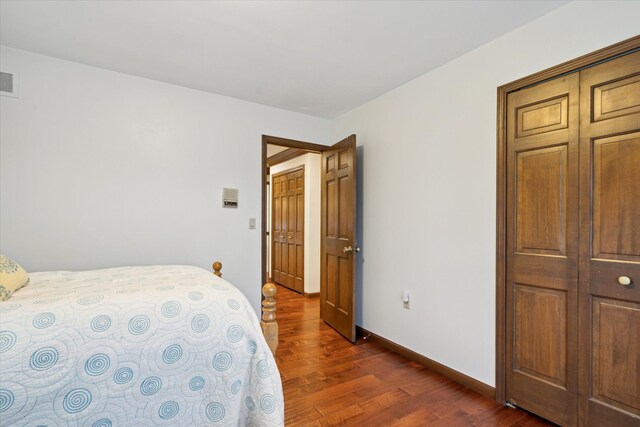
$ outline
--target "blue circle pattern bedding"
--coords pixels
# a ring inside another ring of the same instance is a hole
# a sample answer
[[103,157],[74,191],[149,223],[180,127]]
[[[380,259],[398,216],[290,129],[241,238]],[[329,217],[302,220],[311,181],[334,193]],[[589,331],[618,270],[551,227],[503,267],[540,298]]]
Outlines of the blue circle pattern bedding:
[[229,283],[200,268],[184,266],[120,267],[119,268],[80,272],[48,272],[31,274],[31,283],[0,305],[0,419],[3,425],[86,426],[203,426],[207,425],[244,426],[284,426],[284,410],[281,380],[274,360],[261,333],[256,314],[242,293]]

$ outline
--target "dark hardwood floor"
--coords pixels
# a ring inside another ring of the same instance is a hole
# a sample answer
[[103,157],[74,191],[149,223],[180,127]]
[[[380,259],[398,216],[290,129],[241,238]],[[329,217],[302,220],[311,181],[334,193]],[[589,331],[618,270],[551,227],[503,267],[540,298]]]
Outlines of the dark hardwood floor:
[[465,387],[381,347],[374,342],[361,339],[353,345],[319,319],[319,299],[305,297],[278,285],[277,306],[280,339],[276,359],[281,373],[284,389],[286,426],[293,426],[489,426],[548,426],[553,424],[520,410],[507,408]]

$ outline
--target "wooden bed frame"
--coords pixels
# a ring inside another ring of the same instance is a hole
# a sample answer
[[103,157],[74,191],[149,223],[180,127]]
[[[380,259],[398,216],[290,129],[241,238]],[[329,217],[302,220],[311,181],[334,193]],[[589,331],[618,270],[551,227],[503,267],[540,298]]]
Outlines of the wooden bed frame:
[[[262,290],[263,299],[262,304],[262,318],[261,325],[264,337],[274,356],[278,345],[278,324],[276,318],[276,303],[275,296],[277,292],[276,286],[272,283],[269,282],[263,285]],[[217,261],[212,264],[213,272],[217,277],[222,277],[221,268],[222,270],[222,262]]]

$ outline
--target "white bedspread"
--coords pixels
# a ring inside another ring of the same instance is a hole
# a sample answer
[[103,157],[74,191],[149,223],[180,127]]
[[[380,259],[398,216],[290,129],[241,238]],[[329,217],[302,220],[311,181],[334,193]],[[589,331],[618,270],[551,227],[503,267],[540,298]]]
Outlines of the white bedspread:
[[31,283],[0,304],[0,424],[27,426],[188,426],[221,425],[273,426],[285,424],[281,380],[274,360],[260,331],[257,316],[242,293],[229,283],[200,268],[184,266],[153,266],[149,267],[129,267],[80,272],[48,272],[31,274]]

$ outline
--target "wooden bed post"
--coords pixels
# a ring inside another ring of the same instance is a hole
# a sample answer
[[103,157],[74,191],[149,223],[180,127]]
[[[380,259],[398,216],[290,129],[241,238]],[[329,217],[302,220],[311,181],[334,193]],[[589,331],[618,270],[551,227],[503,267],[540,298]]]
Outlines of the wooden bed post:
[[212,264],[213,271],[214,269],[214,274],[219,277],[222,277],[221,268],[222,270],[222,263],[218,261],[217,261]]
[[278,345],[278,324],[276,320],[276,305],[275,296],[277,292],[276,286],[272,283],[267,282],[262,288],[262,293],[264,297],[262,304],[262,323],[261,321],[262,330],[268,345],[274,355],[275,355],[276,349]]
[[[275,296],[277,292],[276,286],[272,283],[266,283],[262,288],[262,294],[264,297],[262,304],[262,317],[261,326],[263,334],[269,347],[274,355],[278,345],[278,326],[276,318],[276,305]],[[217,261],[212,264],[213,272],[217,277],[222,277],[221,268],[222,270],[222,262]]]

